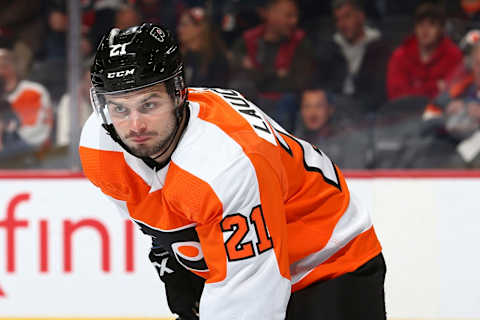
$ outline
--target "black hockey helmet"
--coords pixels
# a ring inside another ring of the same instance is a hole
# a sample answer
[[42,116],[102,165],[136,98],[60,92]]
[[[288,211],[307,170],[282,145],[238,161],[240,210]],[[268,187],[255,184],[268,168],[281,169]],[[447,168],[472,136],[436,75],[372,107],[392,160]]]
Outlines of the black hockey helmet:
[[187,98],[187,90],[184,80],[183,64],[179,47],[171,32],[163,27],[149,23],[122,30],[113,28],[104,36],[99,45],[91,69],[91,77],[92,87],[90,92],[93,108],[102,121],[102,125],[115,141],[119,143],[126,151],[131,152],[118,136],[111,120],[106,102],[106,96],[126,93],[147,88],[160,83],[164,83],[168,94],[174,103],[177,120],[177,128],[185,113]]
[[111,124],[102,96],[109,94],[125,93],[131,91],[145,88],[159,83],[164,82],[168,93],[178,109],[182,108],[186,100],[187,91],[184,79],[182,60],[178,45],[172,34],[168,29],[149,23],[122,30],[115,28],[111,29],[109,33],[104,36],[99,45],[91,69],[91,80],[93,86],[91,92],[94,110],[102,116],[104,124]]

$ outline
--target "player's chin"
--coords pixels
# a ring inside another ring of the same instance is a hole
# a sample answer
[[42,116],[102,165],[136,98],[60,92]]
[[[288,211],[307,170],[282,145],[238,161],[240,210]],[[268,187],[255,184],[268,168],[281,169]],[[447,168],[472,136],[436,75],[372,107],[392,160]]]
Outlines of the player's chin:
[[152,147],[149,147],[141,145],[130,145],[129,148],[130,150],[135,156],[140,157],[148,157],[152,156],[155,152],[152,149]]

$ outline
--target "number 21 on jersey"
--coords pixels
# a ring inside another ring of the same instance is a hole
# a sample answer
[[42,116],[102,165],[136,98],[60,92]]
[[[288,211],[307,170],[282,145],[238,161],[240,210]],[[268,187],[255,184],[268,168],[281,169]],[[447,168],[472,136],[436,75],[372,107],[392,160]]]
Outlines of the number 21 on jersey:
[[[233,214],[225,216],[220,223],[221,229],[224,232],[233,232],[225,242],[225,247],[227,255],[229,261],[234,261],[246,259],[262,253],[273,248],[273,242],[268,232],[261,205],[258,205],[253,208],[248,218],[240,213]],[[256,237],[256,250],[255,252],[253,241],[243,242],[243,241],[253,226]]]

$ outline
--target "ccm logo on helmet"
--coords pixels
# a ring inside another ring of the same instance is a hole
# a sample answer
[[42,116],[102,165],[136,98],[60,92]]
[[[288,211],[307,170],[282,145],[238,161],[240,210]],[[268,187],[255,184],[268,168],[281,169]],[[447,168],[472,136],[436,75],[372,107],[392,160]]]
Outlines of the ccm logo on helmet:
[[134,68],[129,70],[124,70],[116,72],[112,72],[107,74],[107,78],[114,78],[123,77],[129,75],[133,75],[135,70]]

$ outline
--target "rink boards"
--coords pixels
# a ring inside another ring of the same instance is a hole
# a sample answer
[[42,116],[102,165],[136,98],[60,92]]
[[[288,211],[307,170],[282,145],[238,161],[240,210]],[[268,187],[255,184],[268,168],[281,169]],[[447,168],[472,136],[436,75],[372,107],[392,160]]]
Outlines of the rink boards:
[[[170,319],[162,285],[147,258],[149,240],[140,235],[133,225],[118,214],[113,206],[91,185],[81,175],[57,172],[43,173],[0,173],[0,319],[13,318],[103,318]],[[383,246],[388,268],[386,287],[388,319],[480,319],[480,256],[478,252],[480,217],[478,196],[480,172],[351,172],[347,174],[351,190],[365,201],[371,210],[376,230]]]

